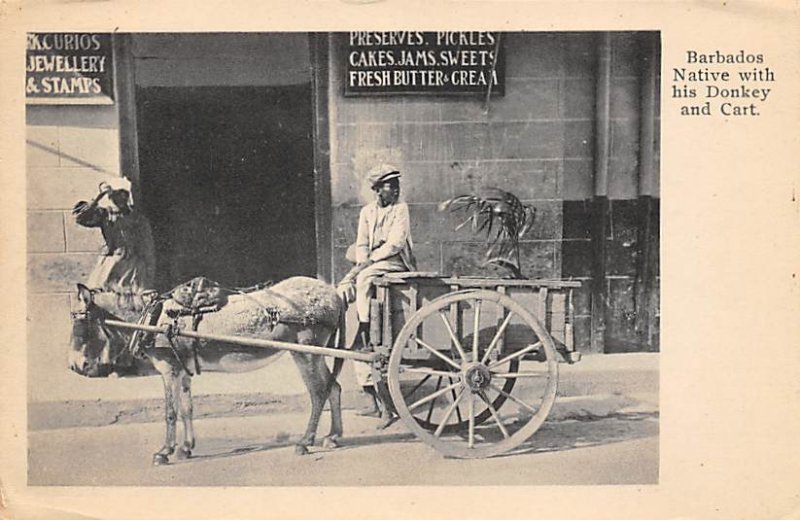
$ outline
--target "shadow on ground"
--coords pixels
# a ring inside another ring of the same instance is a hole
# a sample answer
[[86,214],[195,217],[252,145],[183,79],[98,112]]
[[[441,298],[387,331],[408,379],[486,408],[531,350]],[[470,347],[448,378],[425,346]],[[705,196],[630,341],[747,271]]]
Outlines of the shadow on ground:
[[[629,413],[600,418],[546,422],[530,439],[517,448],[498,457],[504,457],[525,454],[560,452],[582,448],[606,445],[643,438],[659,436],[658,413]],[[230,447],[230,440],[217,438],[203,439],[204,453],[194,455],[191,459],[179,463],[230,458],[291,447],[300,439],[299,435],[285,435],[266,442],[254,442],[244,446]],[[342,438],[338,448],[321,448],[319,439],[311,452],[312,456],[334,451],[341,452],[367,446],[420,442],[413,433],[406,431],[402,422],[398,422],[387,431]],[[487,435],[483,439],[490,441],[500,440]]]

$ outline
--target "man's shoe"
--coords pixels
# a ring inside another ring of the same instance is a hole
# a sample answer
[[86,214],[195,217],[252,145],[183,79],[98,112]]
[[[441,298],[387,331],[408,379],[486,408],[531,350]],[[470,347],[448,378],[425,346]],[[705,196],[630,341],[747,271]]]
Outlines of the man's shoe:
[[383,430],[389,427],[393,424],[399,419],[398,415],[392,413],[388,413],[384,412],[381,416],[382,420],[380,424],[375,428],[378,430]]

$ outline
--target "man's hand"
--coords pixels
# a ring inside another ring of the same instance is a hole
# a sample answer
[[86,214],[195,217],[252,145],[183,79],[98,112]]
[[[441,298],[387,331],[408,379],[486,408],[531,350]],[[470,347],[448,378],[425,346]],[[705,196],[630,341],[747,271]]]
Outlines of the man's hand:
[[359,272],[374,264],[375,263],[372,259],[367,259],[366,261],[358,263],[355,267],[358,271]]
[[355,292],[356,275],[376,262],[368,259],[353,266],[353,267],[344,277],[337,287],[337,291],[342,288],[348,285],[352,285]]
[[344,281],[338,285],[336,289],[341,299],[349,304],[355,301],[356,291],[355,283],[348,281]]

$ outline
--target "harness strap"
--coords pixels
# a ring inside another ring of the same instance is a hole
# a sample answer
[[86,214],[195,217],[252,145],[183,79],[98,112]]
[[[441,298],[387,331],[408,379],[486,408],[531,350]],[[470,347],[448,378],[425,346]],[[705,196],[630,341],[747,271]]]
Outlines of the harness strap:
[[[200,376],[201,372],[198,357],[198,349],[200,340],[197,338],[193,338],[191,344],[191,349],[194,361],[195,369],[195,374]],[[198,330],[198,326],[203,317],[203,313],[197,313],[193,314],[192,318],[192,330],[196,332]]]
[[175,320],[174,324],[167,325],[167,330],[165,334],[168,340],[169,345],[175,358],[181,366],[181,367],[190,377],[194,375],[187,367],[183,361],[174,343],[175,329],[177,329],[177,320]]
[[[134,357],[138,357],[142,351],[147,349],[147,345],[151,344],[154,338],[153,332],[134,331],[129,342],[128,349]],[[164,300],[160,299],[154,299],[145,306],[137,322],[139,324],[155,325],[161,313],[161,310]]]

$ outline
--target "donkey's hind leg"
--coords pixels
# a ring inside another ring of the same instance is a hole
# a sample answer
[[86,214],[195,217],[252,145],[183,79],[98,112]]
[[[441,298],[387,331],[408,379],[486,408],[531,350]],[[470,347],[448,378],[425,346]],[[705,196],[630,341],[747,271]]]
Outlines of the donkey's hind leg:
[[328,379],[330,391],[328,398],[328,402],[330,407],[331,417],[330,433],[323,439],[323,447],[328,448],[337,448],[343,433],[343,428],[341,404],[341,386],[336,379],[334,375],[328,372],[326,366],[326,371],[329,375]]
[[327,379],[319,369],[319,364],[317,361],[321,357],[313,355],[293,352],[292,355],[299,370],[310,397],[312,407],[311,412],[305,433],[298,442],[295,448],[295,453],[299,455],[303,455],[308,453],[308,447],[314,444],[320,418],[324,404],[327,398]]

